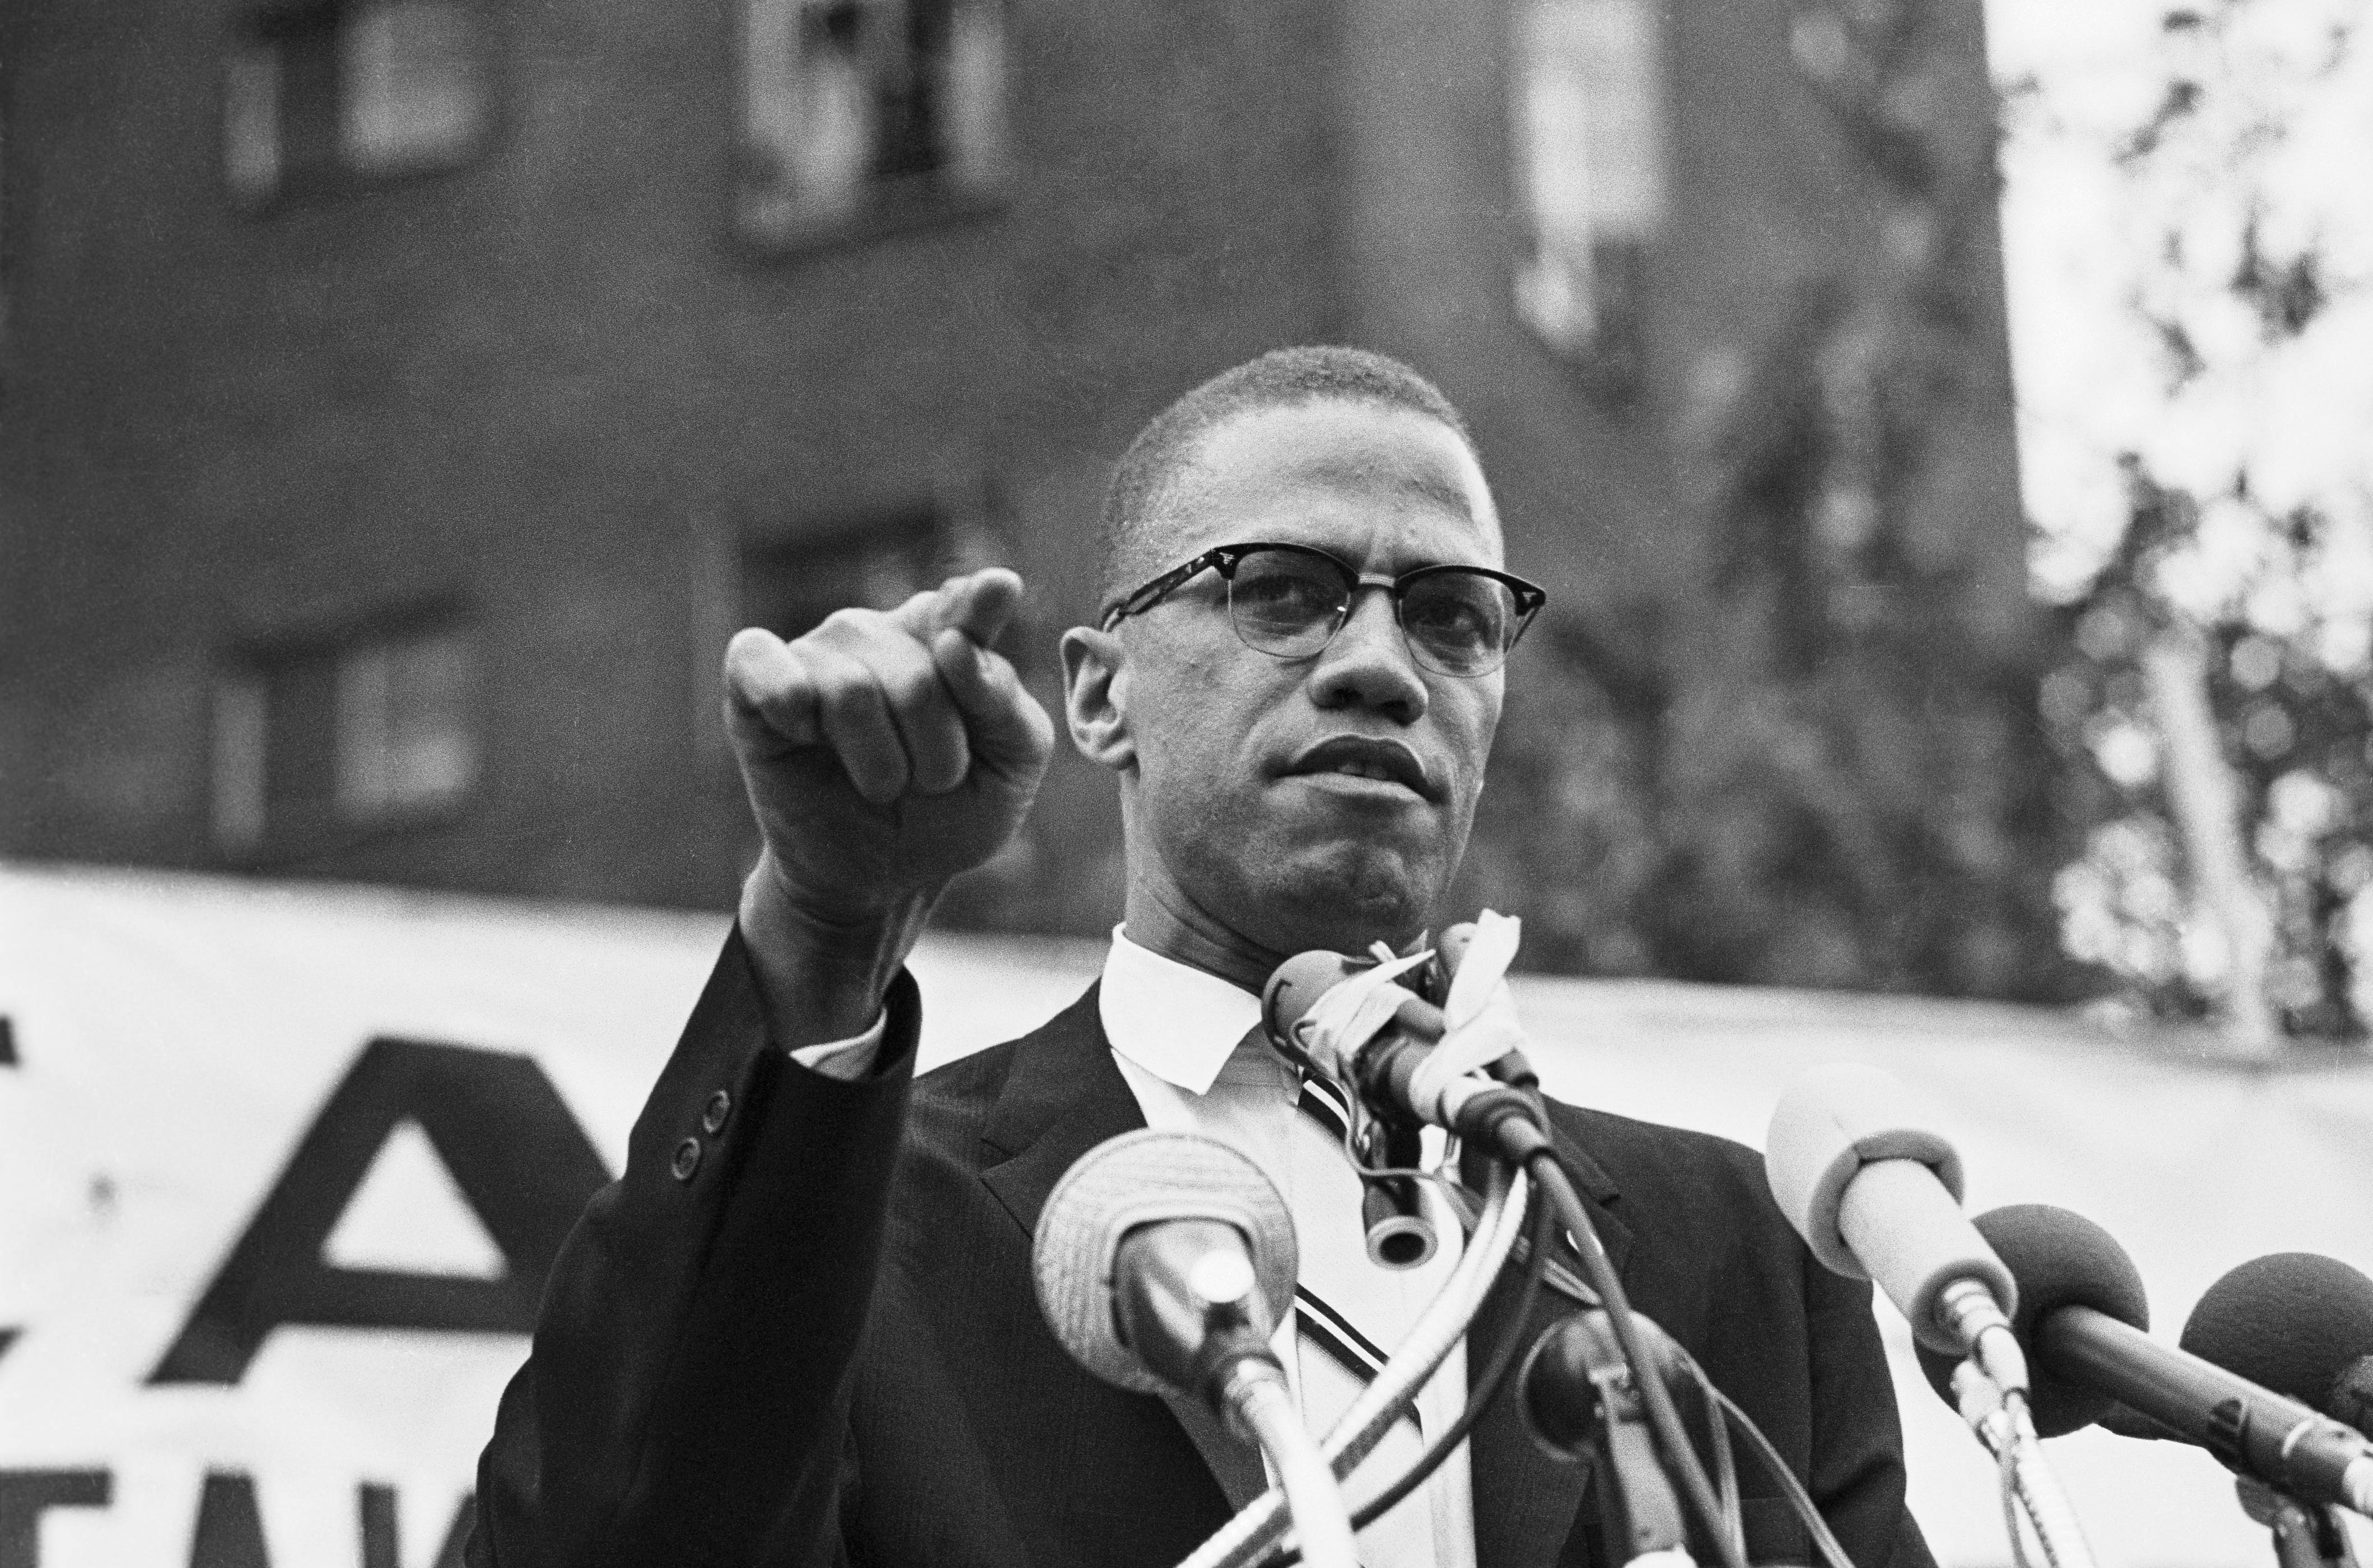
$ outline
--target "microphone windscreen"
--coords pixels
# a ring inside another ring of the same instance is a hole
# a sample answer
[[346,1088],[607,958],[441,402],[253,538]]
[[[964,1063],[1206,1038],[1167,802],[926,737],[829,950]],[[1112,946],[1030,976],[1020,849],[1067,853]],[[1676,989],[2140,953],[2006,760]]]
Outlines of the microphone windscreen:
[[2238,1266],[2215,1281],[2193,1310],[2180,1339],[2181,1349],[2270,1389],[2325,1411],[2344,1374],[2358,1359],[2373,1355],[2373,1280],[2344,1262],[2317,1254],[2292,1252],[2269,1255]]
[[[2015,1277],[2018,1295],[2011,1324],[2029,1363],[2031,1415],[2040,1436],[2057,1436],[2101,1421],[2115,1402],[2107,1395],[2053,1375],[2038,1355],[2034,1336],[2037,1324],[2051,1312],[2071,1305],[2085,1305],[2141,1330],[2148,1328],[2147,1294],[2138,1270],[2123,1247],[2100,1226],[2071,1211],[2046,1205],[2015,1205],[1979,1215],[1974,1223]],[[1942,1398],[1958,1409],[1949,1382],[1958,1358],[1921,1346],[1917,1351],[1923,1373]]]
[[1114,1305],[1116,1255],[1128,1234],[1142,1225],[1178,1219],[1218,1220],[1243,1235],[1269,1322],[1276,1323],[1292,1303],[1299,1267],[1296,1239],[1290,1212],[1275,1188],[1245,1154],[1216,1140],[1186,1132],[1140,1129],[1112,1138],[1079,1158],[1058,1181],[1040,1214],[1034,1239],[1033,1268],[1039,1305],[1049,1327],[1072,1357],[1105,1381],[1138,1392],[1159,1392],[1165,1387],[1121,1339]]
[[1865,1164],[1905,1158],[1928,1166],[1956,1200],[1963,1188],[1959,1157],[1897,1079],[1877,1070],[1853,1064],[1830,1064],[1800,1075],[1783,1096],[1769,1125],[1765,1152],[1767,1179],[1778,1206],[1821,1263],[1834,1272],[1855,1280],[1871,1277],[1840,1230],[1839,1216],[1846,1187]]

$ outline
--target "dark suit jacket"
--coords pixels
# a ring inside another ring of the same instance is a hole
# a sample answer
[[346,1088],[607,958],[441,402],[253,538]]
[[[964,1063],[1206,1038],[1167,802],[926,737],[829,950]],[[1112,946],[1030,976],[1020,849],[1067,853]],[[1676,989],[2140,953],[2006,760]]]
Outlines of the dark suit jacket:
[[[530,1359],[508,1389],[481,1467],[472,1565],[710,1564],[1131,1568],[1175,1563],[1226,1519],[1254,1458],[1162,1399],[1113,1389],[1072,1363],[1040,1321],[1028,1265],[1035,1222],[1055,1182],[1081,1153],[1142,1120],[1103,1037],[1093,990],[1034,1034],[911,1081],[920,1001],[903,974],[891,991],[883,1065],[866,1081],[835,1082],[792,1063],[770,1040],[738,934],[728,947],[633,1132],[625,1175],[595,1196],[553,1270]],[[1754,1152],[1724,1141],[1559,1105],[1551,1119],[1635,1305],[1666,1328],[1763,1428],[1816,1499],[1858,1568],[1933,1568],[1905,1504],[1900,1432],[1866,1287],[1820,1270],[1772,1206]],[[1582,1473],[1537,1449],[1503,1396],[1470,1439],[1479,1568],[1602,1564]],[[1753,1461],[1741,1457],[1751,1557],[1808,1562],[1810,1547]],[[1509,1330],[1511,1288],[1502,1282],[1469,1340],[1473,1365]],[[1545,1295],[1522,1330],[1533,1333],[1571,1305]]]

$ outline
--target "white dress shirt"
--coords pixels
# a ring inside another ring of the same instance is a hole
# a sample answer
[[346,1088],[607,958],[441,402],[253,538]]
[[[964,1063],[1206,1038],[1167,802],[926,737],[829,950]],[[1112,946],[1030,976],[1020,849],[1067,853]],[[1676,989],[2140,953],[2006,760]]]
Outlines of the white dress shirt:
[[[1296,1225],[1303,1299],[1279,1331],[1276,1345],[1311,1431],[1322,1436],[1362,1384],[1346,1364],[1391,1349],[1445,1280],[1459,1255],[1462,1229],[1439,1193],[1420,1183],[1421,1197],[1441,1245],[1432,1259],[1416,1270],[1391,1270],[1367,1260],[1361,1183],[1342,1145],[1296,1107],[1302,1089],[1296,1071],[1258,1036],[1259,1000],[1229,982],[1138,946],[1116,927],[1103,972],[1098,1012],[1116,1065],[1151,1128],[1195,1132],[1229,1143],[1250,1157],[1284,1196]],[[1467,1453],[1463,1445],[1414,1493],[1357,1537],[1364,1568],[1474,1568],[1472,1499]],[[1358,1473],[1347,1493],[1353,1505],[1388,1482],[1463,1410],[1467,1392],[1464,1345],[1456,1346],[1417,1398],[1417,1422],[1400,1422]],[[855,1077],[871,1068],[883,1037],[883,1019],[859,1037],[792,1050],[801,1063],[835,1077]],[[1367,1343],[1347,1359],[1346,1340]]]

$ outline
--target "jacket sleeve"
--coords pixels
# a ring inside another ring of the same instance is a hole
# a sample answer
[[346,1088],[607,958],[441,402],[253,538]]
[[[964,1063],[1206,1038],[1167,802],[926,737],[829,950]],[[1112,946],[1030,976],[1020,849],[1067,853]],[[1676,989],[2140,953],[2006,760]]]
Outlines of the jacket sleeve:
[[1811,1387],[1812,1439],[1808,1485],[1814,1502],[1856,1568],[1935,1568],[1934,1561],[1908,1506],[1900,1422],[1889,1367],[1872,1309],[1872,1289],[1866,1281],[1845,1280],[1809,1261],[1804,1267]]
[[576,1568],[604,1564],[838,1562],[844,1444],[856,1361],[873,1290],[920,1021],[918,992],[903,971],[887,994],[887,1035],[872,1073],[845,1082],[800,1067],[770,1038],[742,936],[735,930],[631,1133],[625,1174],[593,1196],[548,1278],[530,1357],[506,1391],[479,1470],[476,1526],[465,1553],[471,1568]]

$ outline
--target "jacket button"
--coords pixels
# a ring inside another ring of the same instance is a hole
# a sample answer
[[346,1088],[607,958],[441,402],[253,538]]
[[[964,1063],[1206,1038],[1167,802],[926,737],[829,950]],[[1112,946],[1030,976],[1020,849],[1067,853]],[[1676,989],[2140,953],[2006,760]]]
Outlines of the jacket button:
[[712,1137],[724,1127],[731,1109],[731,1097],[727,1091],[720,1089],[713,1094],[707,1102],[701,1120],[702,1129]]
[[678,1181],[689,1181],[697,1170],[703,1155],[702,1145],[697,1138],[687,1138],[676,1147],[672,1164],[672,1173]]

